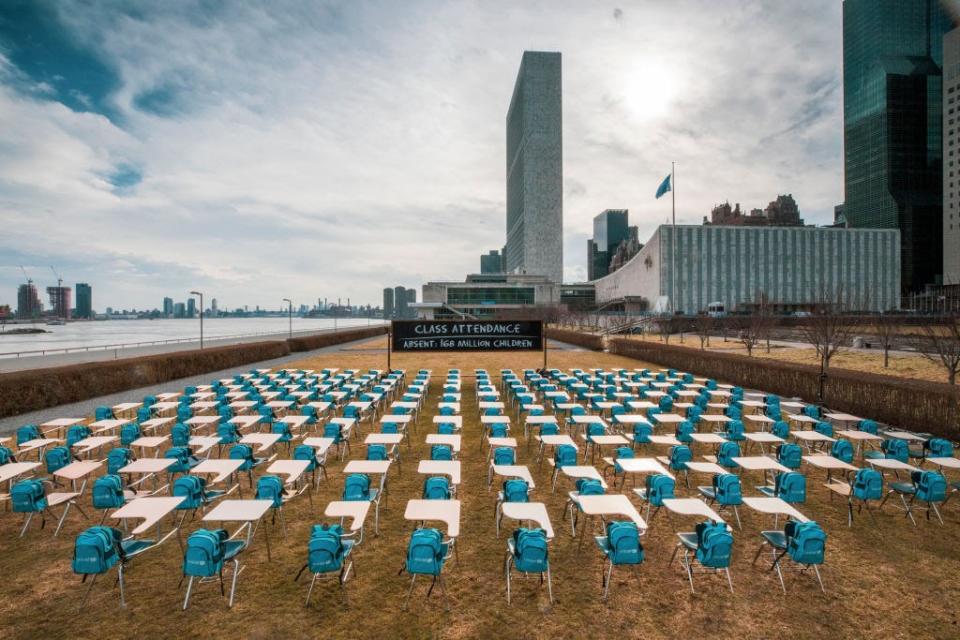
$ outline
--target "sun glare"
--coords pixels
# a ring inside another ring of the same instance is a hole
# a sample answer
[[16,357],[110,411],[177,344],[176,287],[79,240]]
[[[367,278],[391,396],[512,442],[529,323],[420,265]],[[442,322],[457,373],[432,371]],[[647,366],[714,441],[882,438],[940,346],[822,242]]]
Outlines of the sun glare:
[[621,79],[621,94],[625,109],[634,117],[640,120],[647,120],[662,117],[668,112],[670,105],[676,96],[678,85],[675,74],[664,65],[651,63],[633,66]]

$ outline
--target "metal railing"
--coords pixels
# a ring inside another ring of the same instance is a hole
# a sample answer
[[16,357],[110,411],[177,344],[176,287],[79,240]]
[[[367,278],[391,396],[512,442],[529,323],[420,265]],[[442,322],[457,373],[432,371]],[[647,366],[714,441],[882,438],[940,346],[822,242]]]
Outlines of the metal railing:
[[[194,337],[112,344],[71,347],[65,347],[7,352],[0,352],[0,359],[87,352],[94,351],[120,350],[124,349],[163,345],[189,343],[199,343],[199,336]],[[208,337],[207,342],[214,342],[261,336],[288,336],[291,332],[283,331],[271,331]],[[371,325],[350,325],[343,327],[292,331],[292,335],[315,334],[361,328]]]

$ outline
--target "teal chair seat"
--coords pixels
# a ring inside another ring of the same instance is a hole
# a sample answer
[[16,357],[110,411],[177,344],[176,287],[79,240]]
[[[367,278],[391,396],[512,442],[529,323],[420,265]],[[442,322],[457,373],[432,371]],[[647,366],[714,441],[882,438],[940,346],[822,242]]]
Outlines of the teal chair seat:
[[762,486],[757,488],[762,494],[767,497],[777,497],[776,494],[775,488],[770,486]]
[[772,530],[765,531],[761,531],[761,535],[767,542],[769,544],[776,549],[781,550],[785,550],[787,547],[787,539],[784,531]]
[[915,494],[917,490],[915,485],[911,483],[903,482],[893,482],[888,486],[893,490],[900,494],[907,495],[911,495]]
[[124,554],[127,557],[135,555],[153,546],[157,542],[154,540],[139,540],[132,539],[128,540],[123,540],[121,544]]
[[229,540],[224,543],[224,561],[231,561],[245,548],[246,544],[245,540]]
[[696,550],[698,546],[697,536],[695,532],[687,532],[685,533],[678,533],[677,535],[679,539],[681,544],[688,549],[692,551]]

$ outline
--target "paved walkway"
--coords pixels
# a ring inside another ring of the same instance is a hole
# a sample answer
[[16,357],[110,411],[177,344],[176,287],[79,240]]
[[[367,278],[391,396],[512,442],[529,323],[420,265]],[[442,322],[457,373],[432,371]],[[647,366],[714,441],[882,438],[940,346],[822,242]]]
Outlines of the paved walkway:
[[39,424],[58,417],[75,417],[92,415],[96,406],[112,406],[131,399],[168,391],[192,385],[207,384],[212,380],[227,377],[246,372],[254,368],[273,368],[295,360],[299,360],[320,354],[343,350],[371,339],[363,339],[304,352],[297,352],[280,358],[247,364],[237,367],[220,371],[210,372],[191,377],[168,381],[157,385],[135,389],[129,389],[117,393],[68,404],[60,405],[15,416],[0,419],[0,435],[11,433],[24,424]]

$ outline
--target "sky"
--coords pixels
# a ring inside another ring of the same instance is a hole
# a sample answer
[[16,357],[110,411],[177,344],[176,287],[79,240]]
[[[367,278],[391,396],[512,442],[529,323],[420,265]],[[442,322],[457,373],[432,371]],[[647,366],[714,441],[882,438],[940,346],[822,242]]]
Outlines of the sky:
[[566,282],[586,279],[586,245],[594,216],[606,208],[627,208],[643,242],[670,217],[670,198],[654,199],[656,188],[676,161],[677,223],[698,223],[720,202],[763,208],[780,193],[792,193],[807,223],[828,224],[842,196],[841,2],[834,0],[523,1],[171,1],[167,2],[3,0],[0,10],[0,300],[15,307],[22,266],[42,288],[55,283],[52,265],[69,285],[91,283],[95,308],[161,308],[164,295],[181,301],[198,288],[225,309],[245,305],[279,308],[288,296],[298,305],[323,299],[380,304],[383,286],[415,286],[479,271],[479,254],[505,244],[505,117],[523,50],[561,51],[563,76],[564,262]]

